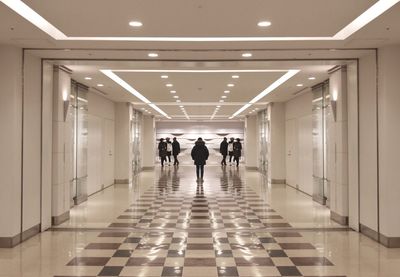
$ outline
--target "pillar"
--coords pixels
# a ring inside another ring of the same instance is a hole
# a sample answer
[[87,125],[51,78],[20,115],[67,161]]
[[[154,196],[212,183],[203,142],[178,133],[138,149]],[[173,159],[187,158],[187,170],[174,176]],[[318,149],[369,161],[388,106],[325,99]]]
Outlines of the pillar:
[[131,109],[131,105],[128,103],[116,103],[115,108],[115,184],[128,184],[132,182],[132,155],[130,129]]
[[245,148],[245,154],[246,168],[249,169],[258,169],[258,144],[259,146],[258,139],[258,132],[257,119],[257,115],[253,115],[251,116],[247,116],[245,120],[245,136],[244,141],[245,145],[244,150]]
[[155,164],[156,150],[156,139],[155,120],[153,116],[143,115],[142,134],[142,169],[144,170],[153,169]]
[[270,122],[271,126],[270,131],[270,137],[271,141],[270,148],[270,165],[271,183],[280,184],[286,184],[286,173],[285,140],[285,104],[276,102],[269,104],[270,114]]

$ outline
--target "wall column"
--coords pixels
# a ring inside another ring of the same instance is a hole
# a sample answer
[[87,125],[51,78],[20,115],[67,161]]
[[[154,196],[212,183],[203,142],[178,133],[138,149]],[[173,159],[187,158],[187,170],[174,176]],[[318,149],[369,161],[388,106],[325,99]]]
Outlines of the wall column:
[[142,152],[141,150],[142,156],[142,169],[144,170],[153,169],[155,164],[156,148],[156,139],[155,122],[155,118],[152,116],[143,115],[142,136]]
[[0,174],[1,178],[0,183],[0,247],[12,247],[20,242],[21,222],[21,173],[22,166],[21,162],[22,142],[22,50],[18,48],[0,46],[0,126],[1,130],[0,135]]
[[245,158],[246,168],[249,169],[258,169],[258,152],[259,154],[258,147],[259,143],[258,142],[258,134],[257,115],[253,115],[251,116],[247,116],[245,120],[245,132],[244,136],[245,152]]
[[271,134],[270,136],[271,140],[270,155],[271,161],[269,162],[271,169],[271,183],[286,184],[286,176],[285,137],[285,103],[271,103],[269,106],[271,118],[270,117],[271,127]]
[[128,184],[132,182],[132,152],[130,140],[130,130],[131,108],[129,103],[116,103],[115,108],[115,184]]

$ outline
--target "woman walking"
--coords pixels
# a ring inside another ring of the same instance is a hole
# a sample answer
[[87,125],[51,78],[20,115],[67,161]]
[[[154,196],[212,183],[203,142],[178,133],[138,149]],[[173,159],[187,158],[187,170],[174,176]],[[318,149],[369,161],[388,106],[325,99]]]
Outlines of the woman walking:
[[158,145],[159,155],[161,162],[161,166],[164,167],[164,162],[166,161],[167,151],[167,143],[163,141],[165,140],[162,137]]
[[194,160],[194,164],[196,165],[196,171],[197,181],[203,181],[204,171],[204,166],[209,156],[209,152],[204,142],[200,136],[196,142],[191,152],[192,159]]

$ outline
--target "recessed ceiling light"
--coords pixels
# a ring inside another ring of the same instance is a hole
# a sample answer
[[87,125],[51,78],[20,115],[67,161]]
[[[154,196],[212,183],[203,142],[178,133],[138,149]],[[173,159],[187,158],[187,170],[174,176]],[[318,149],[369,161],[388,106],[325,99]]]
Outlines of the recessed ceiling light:
[[92,78],[90,77],[86,77],[83,79],[88,80],[92,80]]
[[103,87],[105,85],[101,84],[97,84],[98,87]]
[[165,85],[168,87],[172,87],[173,85],[174,84],[169,84],[171,83]]
[[219,108],[222,106],[219,105],[215,107]]
[[158,54],[156,53],[149,53],[148,56],[151,57],[158,57]]
[[178,103],[182,101],[178,99],[178,100],[175,101],[178,102]]
[[143,23],[139,21],[130,21],[129,24],[131,27],[139,27],[143,26]]
[[177,92],[175,90],[171,90],[170,93],[175,94]]
[[252,53],[244,53],[243,52],[242,57],[252,57]]
[[181,105],[178,107],[182,108],[185,106]]
[[231,92],[229,90],[225,90],[224,92],[225,94],[229,94]]
[[179,98],[179,96],[175,95],[177,96],[173,96],[173,98]]
[[218,101],[221,103],[223,103],[225,101],[221,99],[221,100]]
[[168,75],[162,75],[161,78],[166,79],[168,78]]
[[222,96],[220,97],[222,98],[226,98],[228,97],[224,95]]
[[272,23],[269,21],[261,21],[256,24],[260,27],[266,27],[271,26]]
[[315,80],[317,78],[313,77],[310,77],[307,79],[311,80]]
[[230,87],[234,87],[234,84],[229,84],[226,86]]
[[302,85],[304,84],[298,84],[295,86],[300,87],[304,86]]
[[231,77],[235,79],[239,78],[239,75],[234,75]]

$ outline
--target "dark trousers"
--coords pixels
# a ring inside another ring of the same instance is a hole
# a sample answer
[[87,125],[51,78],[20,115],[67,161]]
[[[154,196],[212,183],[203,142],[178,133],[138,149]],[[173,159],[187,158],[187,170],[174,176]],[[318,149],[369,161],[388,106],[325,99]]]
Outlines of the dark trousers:
[[223,156],[222,154],[223,158],[221,162],[222,165],[226,165],[226,157],[228,156],[223,154]]
[[174,159],[174,165],[175,165],[179,164],[178,157],[177,159],[178,154],[175,154],[173,155]]
[[167,157],[163,156],[161,158],[160,156],[161,162],[161,166],[164,166],[164,162],[166,162],[166,158]]
[[233,156],[233,152],[229,152],[229,161],[231,164]]
[[197,179],[202,178],[203,178],[204,174],[204,165],[196,165],[196,173]]
[[171,161],[171,152],[167,152],[167,156],[169,164]]
[[239,166],[239,163],[240,157],[234,157],[234,162],[236,162],[236,165]]

